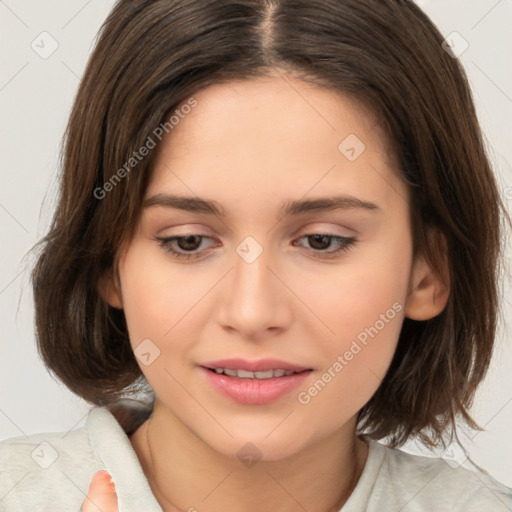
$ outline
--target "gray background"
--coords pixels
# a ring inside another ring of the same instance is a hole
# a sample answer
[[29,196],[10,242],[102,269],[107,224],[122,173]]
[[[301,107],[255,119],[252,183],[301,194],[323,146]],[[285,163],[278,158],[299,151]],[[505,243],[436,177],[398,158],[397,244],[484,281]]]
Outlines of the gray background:
[[[29,270],[33,262],[24,255],[46,232],[55,203],[56,177],[61,139],[79,81],[99,28],[113,5],[113,0],[55,0],[43,2],[32,0],[0,0],[0,48],[2,65],[0,69],[0,149],[1,161],[0,216],[1,232],[0,273],[1,356],[0,365],[0,439],[40,432],[67,431],[83,424],[89,407],[48,374],[38,357],[34,342],[33,307],[29,279]],[[468,2],[463,0],[429,0],[418,2],[446,36],[454,31],[458,32],[470,46],[460,57],[469,75],[481,123],[488,142],[489,150],[507,206],[512,209],[511,135],[512,131],[512,60],[510,54],[512,39],[512,0],[480,0]],[[512,315],[510,281],[505,281],[502,301],[504,314],[491,370],[476,398],[472,413],[486,431],[462,439],[472,458],[505,484],[512,486],[512,391],[510,371],[512,364]],[[46,30],[58,43],[57,51],[44,60],[30,46]],[[443,454],[449,464],[457,466],[465,457],[455,449]],[[406,450],[416,453],[425,452],[414,443],[408,443]],[[508,263],[512,252],[509,246]]]

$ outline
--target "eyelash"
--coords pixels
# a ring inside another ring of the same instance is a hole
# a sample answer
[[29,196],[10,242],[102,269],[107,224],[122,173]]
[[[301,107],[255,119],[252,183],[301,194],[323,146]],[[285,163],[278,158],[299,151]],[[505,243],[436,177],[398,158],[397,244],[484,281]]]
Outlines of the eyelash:
[[[313,250],[313,252],[318,254],[321,258],[332,258],[347,251],[354,246],[357,241],[355,237],[347,237],[326,233],[305,234],[298,239],[313,237],[326,237],[339,242],[342,244],[337,250],[327,252],[319,250]],[[158,237],[154,238],[163,250],[178,259],[196,259],[200,257],[200,253],[182,253],[172,248],[171,244],[175,241],[193,237],[198,237],[202,239],[209,238],[208,236],[196,234],[190,234],[190,235],[167,237],[162,238]]]

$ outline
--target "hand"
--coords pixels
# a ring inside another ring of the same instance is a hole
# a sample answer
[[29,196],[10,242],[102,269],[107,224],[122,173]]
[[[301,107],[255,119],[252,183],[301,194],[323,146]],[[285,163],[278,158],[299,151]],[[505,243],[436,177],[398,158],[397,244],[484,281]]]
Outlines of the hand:
[[88,494],[81,508],[81,512],[118,512],[118,504],[117,495],[115,490],[115,486],[111,481],[111,477],[107,471],[99,471],[93,475]]

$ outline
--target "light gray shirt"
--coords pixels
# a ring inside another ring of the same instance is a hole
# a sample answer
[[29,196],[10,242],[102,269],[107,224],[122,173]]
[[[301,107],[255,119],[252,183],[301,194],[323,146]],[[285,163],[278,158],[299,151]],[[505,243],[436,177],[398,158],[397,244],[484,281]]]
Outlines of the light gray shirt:
[[[43,433],[11,438],[0,442],[0,512],[78,512],[87,494],[93,473],[106,468],[116,485],[120,512],[163,512],[153,494],[128,437],[130,431],[106,407],[94,407],[89,414],[85,425],[67,433]],[[414,455],[389,448],[375,441],[369,441],[369,454],[362,474],[354,491],[340,512],[512,512],[512,490],[482,472],[474,472],[441,459]],[[200,503],[190,505],[201,511]],[[138,424],[145,418],[139,415]]]

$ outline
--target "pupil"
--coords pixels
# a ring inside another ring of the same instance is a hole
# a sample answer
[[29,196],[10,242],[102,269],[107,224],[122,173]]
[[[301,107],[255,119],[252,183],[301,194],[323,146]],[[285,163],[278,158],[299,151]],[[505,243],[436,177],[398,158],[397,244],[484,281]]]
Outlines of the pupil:
[[[189,235],[191,236],[182,237],[179,241],[180,248],[186,250],[191,250],[196,249],[195,245],[197,245],[197,241],[200,237],[196,235]],[[196,244],[194,244],[194,243],[194,238],[196,242]]]
[[[314,242],[310,244],[315,248],[325,248],[329,246],[329,236],[325,235],[312,235],[311,238],[313,238]],[[318,243],[319,239],[320,240],[320,244],[319,245],[322,247],[318,247]],[[322,239],[326,243],[322,244]]]

